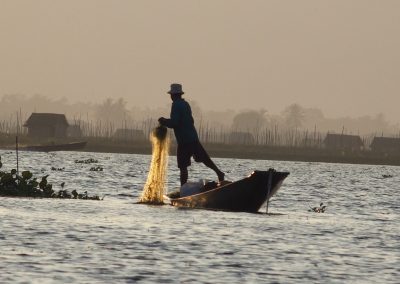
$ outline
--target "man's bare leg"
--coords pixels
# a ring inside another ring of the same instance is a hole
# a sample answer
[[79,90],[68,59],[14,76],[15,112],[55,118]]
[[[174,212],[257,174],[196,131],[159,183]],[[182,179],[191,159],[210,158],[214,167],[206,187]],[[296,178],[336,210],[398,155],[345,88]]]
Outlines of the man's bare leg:
[[180,178],[181,186],[185,184],[187,182],[188,178],[188,171],[187,167],[183,168],[180,168]]
[[224,179],[225,173],[219,170],[219,169],[214,163],[211,159],[205,159],[207,160],[203,161],[204,165],[205,165],[213,170],[214,170],[218,177],[218,179],[220,182],[225,180]]

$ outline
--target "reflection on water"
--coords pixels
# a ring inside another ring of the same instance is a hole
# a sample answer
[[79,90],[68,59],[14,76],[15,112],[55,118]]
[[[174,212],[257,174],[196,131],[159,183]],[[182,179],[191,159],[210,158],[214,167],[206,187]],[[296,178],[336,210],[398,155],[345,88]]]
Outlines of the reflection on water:
[[[35,153],[23,152],[20,156],[20,169],[32,170],[37,175],[50,173],[49,180],[57,190],[63,181],[67,190],[87,191],[91,194],[106,195],[104,201],[29,199],[19,198],[0,198],[0,283],[28,282],[124,283],[147,282],[176,283],[185,282],[222,283],[297,283],[301,282],[354,283],[397,283],[400,275],[400,217],[398,190],[400,182],[400,167],[227,159],[215,159],[219,167],[227,172],[227,179],[234,180],[247,176],[252,170],[273,168],[292,172],[270,204],[271,215],[223,212],[175,208],[170,206],[149,206],[136,204],[144,186],[151,157],[143,155],[84,153]],[[169,191],[179,186],[179,173],[173,156],[169,162],[168,184]],[[214,178],[214,173],[201,165],[195,163],[189,173],[191,179]],[[105,169],[101,172],[89,171],[92,165],[76,164],[73,160],[93,158]],[[15,154],[2,151],[0,155],[7,170],[15,163]],[[309,207],[318,206],[322,201],[327,207],[326,213],[320,214],[308,211]],[[62,171],[51,171],[51,167],[66,168]]]

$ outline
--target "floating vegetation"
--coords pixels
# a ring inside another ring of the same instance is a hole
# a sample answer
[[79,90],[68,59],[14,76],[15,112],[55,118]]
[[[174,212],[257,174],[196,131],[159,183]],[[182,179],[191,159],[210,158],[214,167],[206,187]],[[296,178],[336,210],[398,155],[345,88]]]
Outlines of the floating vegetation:
[[393,176],[389,174],[384,174],[383,173],[382,178],[392,178]]
[[90,170],[91,171],[103,171],[103,167],[99,166],[95,167],[91,167]]
[[75,163],[81,164],[85,164],[98,163],[98,162],[99,161],[92,158],[88,158],[90,159],[82,160],[75,160]]
[[[29,171],[23,171],[19,176],[16,171],[17,170],[13,169],[9,172],[0,171],[0,196],[17,197],[51,198],[85,199],[98,200],[103,200],[98,196],[89,196],[86,191],[82,194],[77,193],[75,189],[71,194],[67,191],[63,189],[65,184],[64,181],[61,185],[62,189],[57,192],[54,190],[52,184],[48,183],[47,179],[49,175],[43,176],[38,182],[38,179],[33,177],[33,174]],[[1,158],[0,156],[0,168],[2,167]]]
[[61,168],[51,167],[51,170],[54,171],[64,171],[65,169],[65,167]]
[[309,212],[324,213],[326,209],[326,206],[321,202],[319,207],[311,207],[310,205],[310,209]]

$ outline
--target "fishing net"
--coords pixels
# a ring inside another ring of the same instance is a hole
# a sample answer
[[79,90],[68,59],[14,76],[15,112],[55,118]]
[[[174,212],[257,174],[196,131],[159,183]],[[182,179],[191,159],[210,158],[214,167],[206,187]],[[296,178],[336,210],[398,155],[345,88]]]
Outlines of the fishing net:
[[167,128],[163,126],[158,126],[152,130],[150,137],[152,145],[152,158],[148,176],[140,200],[141,203],[159,204],[163,204],[163,198],[165,191],[165,183],[167,175],[168,156],[169,146],[169,138],[167,134]]

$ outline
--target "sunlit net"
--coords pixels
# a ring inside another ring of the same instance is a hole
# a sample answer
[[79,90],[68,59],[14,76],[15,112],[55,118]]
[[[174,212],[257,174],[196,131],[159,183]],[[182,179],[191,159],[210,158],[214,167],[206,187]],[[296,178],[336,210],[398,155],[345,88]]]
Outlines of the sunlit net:
[[152,130],[150,137],[152,145],[152,158],[148,176],[139,202],[145,203],[156,204],[163,204],[163,198],[165,191],[165,184],[167,176],[168,154],[169,150],[169,146],[170,140],[167,134],[167,128],[163,126],[158,126]]

